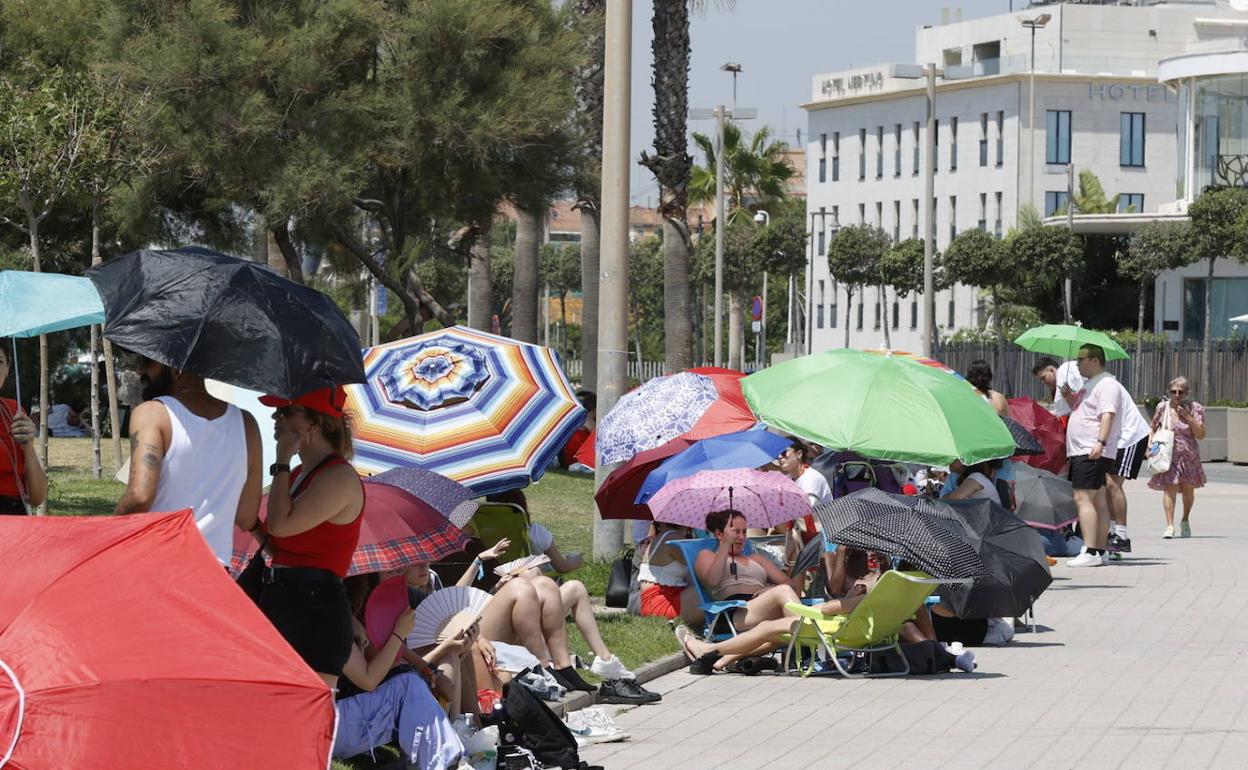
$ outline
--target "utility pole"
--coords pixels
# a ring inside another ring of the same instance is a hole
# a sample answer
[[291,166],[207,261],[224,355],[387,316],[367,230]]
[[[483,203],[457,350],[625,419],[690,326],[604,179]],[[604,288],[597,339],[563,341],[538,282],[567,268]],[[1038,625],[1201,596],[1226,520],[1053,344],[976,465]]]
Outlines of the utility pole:
[[925,329],[923,340],[923,352],[925,357],[932,358],[934,354],[936,331],[935,291],[934,280],[934,246],[936,235],[934,192],[936,158],[935,88],[937,69],[935,63],[930,63],[923,68],[926,79],[927,111],[925,139],[924,198],[923,204],[925,220],[924,235],[924,307]]
[[725,107],[721,105],[715,108],[716,130],[716,229],[714,281],[715,300],[714,305],[714,366],[719,367],[723,365],[722,354],[723,270],[724,236],[726,228],[724,198],[724,159]]
[[[1067,168],[1067,221],[1068,227],[1073,234],[1074,231],[1074,211],[1075,207],[1074,184],[1074,168],[1073,163],[1068,163]],[[1065,323],[1070,324],[1073,318],[1073,310],[1072,301],[1073,295],[1071,278],[1068,273],[1064,280],[1063,292],[1065,316]]]
[[[624,393],[627,386],[628,231],[630,126],[632,0],[612,0],[606,4],[605,33],[602,163],[601,183],[602,187],[597,400],[597,414],[606,415]],[[623,543],[624,531],[622,520],[594,517],[593,557],[614,558]],[[595,488],[600,487],[612,468],[596,463]]]
[[1035,165],[1034,161],[1035,153],[1035,43],[1036,29],[1043,29],[1051,19],[1051,14],[1046,13],[1029,19],[1021,19],[1021,25],[1031,31],[1029,71],[1029,102],[1027,176],[1028,193],[1027,198],[1028,204],[1034,208],[1035,202]]

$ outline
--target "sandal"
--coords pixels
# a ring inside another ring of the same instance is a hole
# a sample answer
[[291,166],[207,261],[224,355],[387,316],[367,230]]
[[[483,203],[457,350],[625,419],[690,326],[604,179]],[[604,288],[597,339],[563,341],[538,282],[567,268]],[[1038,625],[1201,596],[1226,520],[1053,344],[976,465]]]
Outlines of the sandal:
[[691,650],[689,646],[689,636],[690,632],[688,627],[684,625],[680,625],[675,628],[674,634],[684,653],[689,662],[694,662],[699,658]]
[[715,652],[711,652],[703,655],[692,662],[688,668],[689,673],[695,675],[709,675],[715,673],[714,664],[723,656],[719,653]]

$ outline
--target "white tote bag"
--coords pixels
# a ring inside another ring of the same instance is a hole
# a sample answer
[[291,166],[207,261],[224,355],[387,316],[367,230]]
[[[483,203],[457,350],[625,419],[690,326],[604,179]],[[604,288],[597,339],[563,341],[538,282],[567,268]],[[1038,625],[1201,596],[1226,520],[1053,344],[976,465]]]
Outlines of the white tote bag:
[[1164,408],[1161,425],[1155,432],[1149,446],[1147,457],[1150,469],[1155,474],[1168,472],[1171,465],[1174,440],[1174,434],[1171,428],[1171,410],[1168,402]]

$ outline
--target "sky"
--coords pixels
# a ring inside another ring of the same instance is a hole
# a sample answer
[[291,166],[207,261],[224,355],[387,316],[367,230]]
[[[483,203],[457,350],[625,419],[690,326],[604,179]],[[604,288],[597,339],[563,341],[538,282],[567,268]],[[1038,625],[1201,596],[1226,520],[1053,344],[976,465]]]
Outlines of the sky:
[[[692,17],[691,31],[690,108],[706,108],[732,103],[732,75],[719,70],[726,61],[739,63],[744,67],[737,80],[737,105],[758,108],[758,118],[746,123],[747,131],[766,124],[792,145],[799,127],[806,135],[806,113],[798,105],[810,100],[811,80],[815,74],[883,63],[913,61],[915,30],[925,24],[939,24],[942,7],[961,7],[964,19],[1009,12],[1010,0],[736,0],[733,4],[709,2],[707,12]],[[651,173],[636,163],[642,151],[652,146],[651,27],[651,2],[633,1],[631,195],[633,204],[657,206],[658,192]],[[690,121],[690,128],[710,135],[714,128],[713,121]],[[704,161],[689,143],[696,164]],[[1022,0],[1015,0],[1016,8],[1025,4]]]

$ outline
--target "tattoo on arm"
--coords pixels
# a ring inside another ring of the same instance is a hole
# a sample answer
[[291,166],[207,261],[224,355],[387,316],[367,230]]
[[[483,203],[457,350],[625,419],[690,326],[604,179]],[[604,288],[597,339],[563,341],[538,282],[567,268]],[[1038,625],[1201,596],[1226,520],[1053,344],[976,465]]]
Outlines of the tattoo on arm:
[[162,459],[158,452],[159,447],[149,444],[143,444],[144,450],[141,460],[146,467],[153,469],[159,469],[161,466]]

